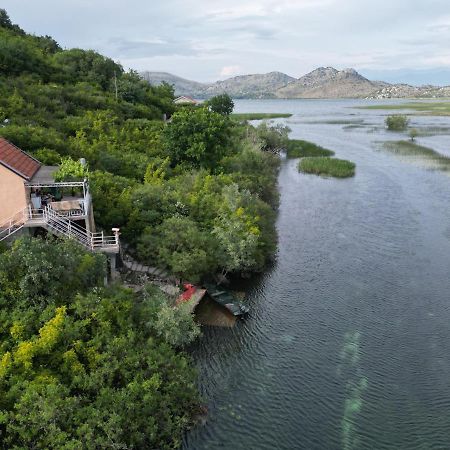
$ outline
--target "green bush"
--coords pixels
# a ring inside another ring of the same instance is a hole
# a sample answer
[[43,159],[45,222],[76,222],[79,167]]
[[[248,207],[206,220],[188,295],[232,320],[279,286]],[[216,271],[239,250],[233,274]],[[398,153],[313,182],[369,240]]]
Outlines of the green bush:
[[355,164],[349,161],[335,158],[323,157],[307,157],[300,160],[298,166],[299,171],[312,174],[321,175],[326,175],[339,178],[352,177],[355,173]]
[[388,116],[385,120],[386,125],[388,130],[395,131],[402,131],[406,129],[408,125],[409,121],[409,120],[405,115],[395,114],[397,115],[392,115]]
[[315,157],[333,156],[334,152],[330,150],[326,149],[311,142],[303,140],[289,140],[286,146],[287,156],[289,158]]

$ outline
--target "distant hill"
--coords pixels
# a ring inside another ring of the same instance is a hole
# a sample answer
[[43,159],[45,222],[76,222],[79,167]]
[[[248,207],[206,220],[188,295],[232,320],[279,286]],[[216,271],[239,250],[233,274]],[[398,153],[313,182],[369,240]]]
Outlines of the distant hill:
[[296,79],[280,72],[271,72],[266,74],[257,74],[238,76],[222,81],[218,81],[210,85],[206,90],[206,94],[208,97],[223,93],[227,93],[234,98],[261,98],[274,97],[273,93],[282,87],[296,80]]
[[192,81],[164,72],[151,72],[147,71],[141,73],[141,76],[152,85],[160,85],[163,81],[175,86],[175,96],[185,95],[198,98],[204,98],[206,89],[209,85],[194,81]]
[[280,72],[272,72],[265,74],[255,74],[238,76],[208,84],[187,80],[168,73],[160,72],[144,72],[140,75],[150,83],[156,85],[164,81],[175,86],[175,95],[186,95],[196,98],[208,98],[223,93],[227,93],[234,98],[437,98],[450,96],[450,86],[445,87],[427,86],[412,86],[405,84],[391,84],[381,81],[372,81],[364,77],[353,69],[338,70],[331,67],[320,67],[297,79]]
[[280,72],[273,72],[265,74],[258,74],[238,76],[222,81],[208,84],[187,80],[171,74],[163,72],[147,72],[141,74],[144,79],[154,85],[160,84],[164,81],[175,86],[175,95],[186,95],[198,98],[208,98],[219,94],[226,93],[235,98],[259,98],[274,97],[273,92],[296,79]]
[[346,69],[339,71],[331,67],[320,67],[285,86],[279,89],[275,93],[276,97],[283,98],[346,98],[365,97],[387,85],[387,83],[369,81],[353,69]]

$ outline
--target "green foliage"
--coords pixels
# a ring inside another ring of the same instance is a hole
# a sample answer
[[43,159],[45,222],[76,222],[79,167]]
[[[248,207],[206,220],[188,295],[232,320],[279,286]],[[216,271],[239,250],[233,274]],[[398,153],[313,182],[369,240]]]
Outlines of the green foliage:
[[279,158],[275,155],[269,152],[262,152],[254,145],[247,143],[240,153],[227,158],[223,161],[224,172],[229,174],[230,179],[243,189],[247,190],[259,198],[273,207],[277,207],[279,198],[277,186],[277,175],[280,162]]
[[287,152],[287,157],[292,158],[312,157],[316,157],[333,156],[334,152],[330,150],[326,149],[311,142],[306,141],[302,140],[289,140],[286,146]]
[[388,130],[395,131],[402,131],[406,129],[408,125],[409,121],[408,117],[404,115],[398,114],[394,115],[392,115],[388,116],[385,120],[386,125]]
[[163,135],[163,144],[167,153],[170,157],[173,166],[181,164],[196,168],[205,168],[211,170],[216,169],[222,158],[232,153],[230,136],[231,130],[231,123],[228,118],[204,108],[197,108],[195,109],[184,109],[177,112],[172,116],[172,121],[165,129]]
[[234,184],[224,189],[224,196],[221,210],[212,233],[217,237],[219,244],[221,253],[220,264],[225,274],[231,271],[242,270],[244,271],[253,269],[256,264],[255,254],[258,247],[258,240],[260,233],[258,222],[259,218],[248,214],[244,206],[250,199],[250,193],[245,191],[240,192],[238,186]]
[[[200,334],[200,328],[194,324],[190,310],[190,306],[184,303],[175,308],[164,302],[158,311],[156,317],[153,327],[157,335],[165,341],[175,347],[183,347],[194,341]],[[150,301],[154,301],[153,297]]]
[[63,158],[59,166],[58,170],[54,173],[54,177],[55,181],[71,181],[82,180],[88,177],[89,172],[86,164],[84,164],[80,161],[74,161],[72,158],[68,157],[67,158]]
[[150,184],[156,184],[161,185],[164,180],[166,175],[166,171],[170,165],[170,161],[169,156],[163,160],[153,161],[148,164],[144,178],[145,183]]
[[247,129],[249,136],[253,143],[257,144],[264,151],[271,151],[278,150],[285,147],[289,141],[288,136],[290,131],[289,127],[279,124],[272,126],[265,121],[263,121],[255,128],[247,126]]
[[33,157],[34,157],[43,164],[46,165],[53,166],[57,165],[61,163],[61,156],[55,150],[49,149],[44,147],[34,152],[33,153]]
[[221,94],[211,98],[206,102],[206,106],[212,111],[226,116],[229,116],[232,112],[234,108],[234,103],[231,97],[227,94]]
[[72,49],[63,52],[59,52],[54,55],[54,61],[57,67],[61,68],[63,79],[73,83],[81,81],[86,81],[92,83],[98,84],[102,89],[106,90],[110,88],[114,77],[122,74],[123,70],[121,66],[110,59],[103,56],[92,50]]
[[[104,260],[103,256],[88,254],[71,242],[46,242],[34,239],[16,241],[12,249],[0,255],[0,430],[2,434],[2,446],[6,448],[92,449],[103,448],[149,448],[168,449],[179,448],[182,431],[191,423],[198,404],[194,371],[187,357],[177,349],[188,344],[199,335],[199,330],[188,311],[172,308],[160,291],[148,288],[140,298],[130,290],[116,286],[111,289],[100,288]],[[100,272],[94,268],[98,262],[102,268]]]
[[48,79],[52,71],[52,66],[46,60],[41,49],[37,47],[32,37],[18,35],[12,30],[0,28],[0,73],[11,75],[18,75],[22,73],[38,73],[43,79]]
[[199,230],[195,222],[191,218],[180,216],[174,216],[168,218],[162,222],[160,226],[156,228],[155,233],[148,230],[148,234],[144,232],[140,246],[145,245],[146,240],[151,239],[156,240],[158,255],[158,259],[161,265],[168,268],[175,274],[194,282],[198,282],[202,274],[208,273],[209,271],[214,272],[215,268],[214,254],[213,247],[214,243],[210,237],[209,233]]
[[299,171],[312,174],[330,176],[340,178],[352,177],[355,173],[355,164],[349,161],[335,158],[323,157],[307,157],[301,159],[298,164]]
[[30,304],[47,304],[50,300],[59,304],[64,299],[69,297],[78,292],[84,292],[105,278],[105,261],[103,255],[97,254],[87,254],[76,244],[71,240],[60,242],[57,246],[37,239],[16,240],[11,250],[0,255],[0,285],[2,286],[0,298],[7,302],[13,302],[18,307],[23,306],[24,309],[29,309]]

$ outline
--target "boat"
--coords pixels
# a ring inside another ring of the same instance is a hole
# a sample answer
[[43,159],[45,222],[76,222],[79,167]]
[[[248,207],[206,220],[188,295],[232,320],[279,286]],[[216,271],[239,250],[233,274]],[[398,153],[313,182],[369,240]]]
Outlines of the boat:
[[240,318],[246,317],[249,313],[249,309],[247,306],[236,300],[235,296],[231,292],[227,290],[222,289],[215,285],[211,284],[204,285],[204,287],[211,299],[224,307],[234,316]]

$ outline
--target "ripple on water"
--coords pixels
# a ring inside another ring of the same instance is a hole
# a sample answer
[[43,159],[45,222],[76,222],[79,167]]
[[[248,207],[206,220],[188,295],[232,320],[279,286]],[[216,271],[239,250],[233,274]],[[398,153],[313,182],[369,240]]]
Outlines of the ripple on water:
[[[294,136],[314,141],[357,163],[357,173],[353,180],[333,180],[301,175],[297,172],[296,161],[283,161],[279,179],[281,198],[278,223],[279,247],[277,261],[267,273],[248,283],[246,288],[252,316],[232,329],[205,328],[204,338],[195,345],[194,356],[200,370],[199,386],[208,403],[210,413],[206,426],[195,428],[184,437],[184,449],[274,449],[325,450],[450,449],[450,395],[450,312],[448,271],[450,266],[450,187],[447,178],[406,164],[391,155],[376,150],[372,141],[390,139],[382,129],[375,135],[343,130],[341,125],[304,123],[327,114],[327,118],[338,112],[340,120],[352,112],[349,102],[301,102],[261,103],[261,109],[279,105],[284,108],[299,107],[290,124]],[[381,125],[384,119],[378,112],[358,110],[365,122]]]

